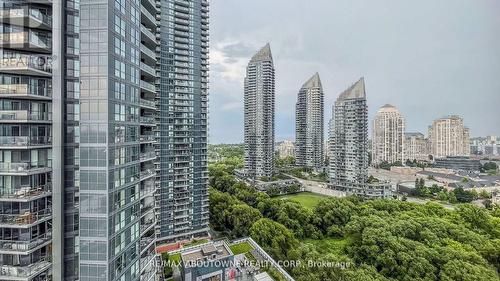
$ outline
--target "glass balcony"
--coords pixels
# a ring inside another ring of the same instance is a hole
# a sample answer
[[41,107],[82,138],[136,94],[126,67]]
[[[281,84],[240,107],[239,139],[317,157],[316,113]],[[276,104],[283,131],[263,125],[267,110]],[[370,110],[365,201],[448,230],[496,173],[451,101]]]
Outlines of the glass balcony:
[[51,92],[45,87],[31,87],[27,84],[2,84],[0,87],[0,97],[28,98],[47,99],[51,99]]
[[156,108],[156,104],[155,101],[148,100],[144,99],[140,99],[140,105],[144,107],[145,107],[154,108],[152,109]]
[[[143,41],[147,42],[147,46],[149,47],[157,45],[157,42],[155,34],[151,31],[151,29],[143,25],[141,25],[141,35],[145,35],[140,39],[144,39]],[[149,40],[146,40],[147,39]]]
[[146,54],[149,58],[155,61],[156,61],[156,56],[155,52],[150,49],[150,48],[143,44],[142,43],[140,48],[142,53]]
[[52,119],[52,114],[49,112],[34,112],[26,110],[0,110],[0,122],[9,122],[7,123],[16,122],[46,122],[50,123]]
[[142,62],[140,62],[140,68],[143,73],[148,74],[154,78],[156,77],[156,72],[154,68]]
[[154,116],[141,116],[140,119],[140,123],[145,125],[154,126],[156,125],[156,120]]
[[4,54],[5,57],[0,58],[0,71],[8,73],[19,75],[43,76],[47,77],[51,76],[52,68],[52,58],[48,56],[36,55],[32,55],[16,54],[11,56]]
[[19,49],[42,52],[47,52],[47,53],[51,51],[51,39],[38,36],[35,32],[26,32],[4,33],[0,34],[0,46],[6,48]]
[[26,212],[22,214],[0,214],[0,226],[6,227],[15,226],[22,226],[20,227],[26,226],[33,225],[43,220],[49,219],[52,215],[52,211],[51,208],[49,208],[36,212]]
[[18,163],[6,162],[0,163],[0,172],[3,173],[10,173],[14,174],[18,173],[22,174],[33,173],[38,172],[36,171],[43,172],[50,171],[52,165],[51,160],[47,160],[45,161],[26,163],[27,162]]
[[43,257],[38,261],[26,266],[18,266],[4,265],[0,265],[0,276],[3,276],[3,278],[0,278],[2,280],[10,280],[29,279],[47,270],[51,267],[51,256]]
[[140,138],[140,142],[155,142],[156,140],[156,136],[152,134],[147,134],[149,135],[141,135]]
[[43,29],[51,29],[52,21],[52,17],[46,13],[42,9],[30,8],[22,8],[20,9],[7,9],[0,11],[0,17],[2,17],[3,22],[11,24],[20,26],[24,26],[32,28]]
[[141,162],[148,161],[152,160],[156,158],[156,153],[153,151],[149,152],[141,153],[140,156],[140,160]]
[[49,183],[47,184],[41,185],[33,187],[29,186],[22,186],[19,188],[12,189],[8,189],[4,187],[0,188],[0,201],[24,201],[24,200],[28,201],[37,198],[48,196],[52,193],[51,188],[51,184]]
[[157,25],[157,21],[155,17],[143,6],[141,6],[141,11],[147,21],[142,21],[145,22],[149,22],[147,23],[151,26],[155,26]]
[[156,89],[155,85],[152,84],[148,82],[141,80],[140,83],[140,87],[143,89],[156,94]]
[[52,236],[51,232],[42,235],[38,237],[28,240],[0,240],[0,252],[13,253],[18,253],[16,252],[22,253],[27,252],[41,245],[45,244],[51,240]]
[[39,136],[41,137],[36,136],[32,137],[28,136],[0,136],[0,147],[27,147],[46,146],[50,146],[52,142],[52,138],[48,136]]

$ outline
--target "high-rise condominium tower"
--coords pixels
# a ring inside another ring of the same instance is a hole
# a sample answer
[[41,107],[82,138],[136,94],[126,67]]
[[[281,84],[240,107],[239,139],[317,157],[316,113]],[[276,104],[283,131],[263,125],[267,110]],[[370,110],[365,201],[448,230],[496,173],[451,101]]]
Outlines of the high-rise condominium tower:
[[405,133],[405,153],[404,155],[405,161],[407,160],[414,161],[412,160],[421,161],[429,160],[428,157],[429,153],[428,148],[428,144],[427,140],[422,133]]
[[160,180],[159,209],[159,243],[168,242],[207,235],[209,214],[208,201],[207,140],[208,88],[208,0],[185,1],[161,0],[161,22],[160,69],[159,122],[160,145],[159,150],[160,164],[158,164]]
[[336,101],[333,107],[330,136],[330,182],[334,188],[346,189],[349,188],[363,188],[366,183],[368,176],[368,131],[367,108],[364,79],[362,78],[340,95]]
[[403,163],[404,159],[404,143],[405,139],[404,137],[405,123],[404,119],[396,107],[386,104],[379,109],[373,121],[372,154],[372,161],[375,166],[384,162],[391,163],[398,162]]
[[77,2],[56,0],[52,1],[1,1],[0,6],[0,193],[0,280],[60,280],[64,277],[68,280],[78,279],[78,252],[75,246],[78,242],[79,162],[79,96],[80,92],[79,73],[79,8]]
[[[1,5],[0,128],[0,280],[152,280],[156,277],[155,246],[158,237],[185,238],[208,225],[208,217],[205,155],[206,151],[207,0],[151,1],[147,0],[71,1],[48,1],[3,1]],[[161,218],[161,227],[155,227],[157,217]]]
[[470,154],[469,137],[469,129],[464,126],[463,119],[455,115],[445,117],[435,120],[431,126],[429,126],[429,132],[428,136],[429,138],[430,152],[434,157],[439,158],[449,156],[467,156]]
[[298,94],[298,99],[296,105],[296,165],[316,169],[322,168],[324,161],[324,94],[320,79],[319,74],[315,73],[301,88]]
[[274,170],[274,119],[275,97],[275,74],[272,55],[269,44],[266,44],[262,49],[251,58],[246,70],[246,75],[244,83],[244,131],[245,153],[245,168],[247,173],[252,177],[272,177]]

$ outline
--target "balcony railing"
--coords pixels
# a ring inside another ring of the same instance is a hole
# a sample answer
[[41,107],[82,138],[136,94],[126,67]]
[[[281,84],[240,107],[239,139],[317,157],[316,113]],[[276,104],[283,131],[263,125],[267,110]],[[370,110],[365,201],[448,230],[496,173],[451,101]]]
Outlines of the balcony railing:
[[[51,264],[51,256],[47,256],[43,257],[38,261],[26,266],[18,266],[4,265],[0,265],[0,276],[5,276],[17,278],[26,278],[31,277],[37,275],[50,268]],[[10,278],[6,280],[11,280]],[[16,278],[12,280],[17,280]],[[5,279],[1,278],[3,280]]]
[[47,161],[39,162],[33,162],[29,163],[23,162],[19,163],[7,162],[0,163],[0,172],[6,172],[13,173],[18,172],[23,173],[28,172],[32,170],[39,169],[51,168],[52,166],[51,160],[45,160]]
[[16,54],[9,57],[2,57],[0,60],[0,70],[7,72],[10,72],[18,74],[39,75],[50,76],[52,69],[52,60],[49,56],[33,55],[26,55]]
[[156,121],[155,117],[151,116],[141,116],[140,119],[140,123],[148,124],[153,125],[155,125]]
[[148,100],[144,99],[140,99],[140,104],[146,106],[152,107],[156,107],[156,103],[153,101]]
[[18,189],[8,189],[8,190],[4,187],[0,189],[0,196],[3,198],[21,199],[25,198],[36,197],[45,194],[50,194],[51,192],[51,184],[49,183],[47,184],[34,187],[28,186],[22,187]]
[[140,137],[140,141],[143,142],[147,142],[156,141],[156,136],[152,134],[150,135],[141,135]]
[[0,251],[5,250],[3,251],[16,252],[25,252],[33,249],[40,245],[44,244],[52,239],[52,235],[51,232],[42,235],[38,237],[28,240],[0,240]]
[[153,151],[149,152],[141,153],[140,155],[140,159],[142,160],[151,159],[156,157],[156,153]]
[[33,137],[27,136],[0,136],[0,146],[37,146],[50,145],[52,141],[52,138],[48,136],[31,136]]
[[156,88],[155,85],[151,84],[151,83],[141,80],[140,83],[140,87],[144,89],[148,90],[154,93],[156,92]]
[[31,112],[27,110],[0,110],[0,121],[51,121],[52,119],[52,114],[48,112]]
[[12,33],[6,33],[0,34],[0,44],[3,46],[9,46],[19,48],[25,47],[32,48],[41,49],[47,51],[49,51],[51,47],[51,38],[44,38],[39,36],[33,32],[14,32]]
[[23,18],[28,18],[31,20],[27,23],[31,27],[39,27],[39,25],[43,25],[50,26],[52,23],[52,17],[44,13],[38,9],[6,9],[1,11],[0,10],[0,15],[4,20],[9,22],[16,19]]
[[0,214],[0,225],[4,224],[7,225],[28,225],[36,223],[36,222],[49,217],[52,215],[52,210],[49,208],[36,212],[28,212],[21,214]]
[[51,93],[45,88],[38,88],[34,87],[33,89],[29,89],[29,85],[27,84],[2,84],[4,85],[0,85],[0,96],[4,95],[21,96],[26,96],[31,95],[50,98],[51,97]]

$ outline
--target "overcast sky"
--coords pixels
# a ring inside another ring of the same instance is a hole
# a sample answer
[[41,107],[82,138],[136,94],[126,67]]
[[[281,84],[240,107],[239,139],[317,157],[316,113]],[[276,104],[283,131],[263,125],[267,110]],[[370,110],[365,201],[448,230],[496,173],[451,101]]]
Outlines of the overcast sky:
[[294,108],[300,86],[317,71],[320,75],[325,93],[325,119],[329,120],[331,116],[331,106],[339,94],[361,76],[365,77],[370,123],[378,108],[387,103],[395,105],[406,119],[407,131],[418,131],[427,134],[427,128],[435,118],[451,114],[461,115],[473,136],[500,135],[500,0],[364,0],[211,0],[210,39],[210,143],[235,143],[243,141],[243,81],[246,65],[251,56],[268,41],[271,45],[276,72],[276,140],[294,139]]

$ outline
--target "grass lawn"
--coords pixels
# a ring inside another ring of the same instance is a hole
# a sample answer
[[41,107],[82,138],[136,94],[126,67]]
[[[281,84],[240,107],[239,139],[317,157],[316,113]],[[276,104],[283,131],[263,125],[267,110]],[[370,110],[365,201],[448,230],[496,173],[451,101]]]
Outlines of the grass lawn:
[[321,200],[330,197],[322,195],[309,192],[301,192],[303,193],[299,193],[290,195],[285,195],[276,197],[276,198],[283,199],[287,199],[296,202],[309,209],[314,209],[314,208],[319,202]]
[[234,255],[236,255],[249,252],[253,250],[254,248],[247,242],[244,242],[236,244],[230,246],[230,248]]
[[303,240],[303,242],[308,243],[314,244],[319,252],[321,254],[334,253],[332,254],[340,255],[344,254],[344,250],[348,244],[349,245],[352,241],[352,238],[348,237],[344,238],[325,238],[320,240],[308,239]]
[[181,261],[181,257],[180,253],[174,253],[176,254],[169,255],[169,260],[172,262],[177,264],[178,263]]
[[189,247],[198,245],[203,244],[209,242],[209,240],[205,239],[198,239],[200,240],[195,239],[190,242],[183,245],[183,247]]

